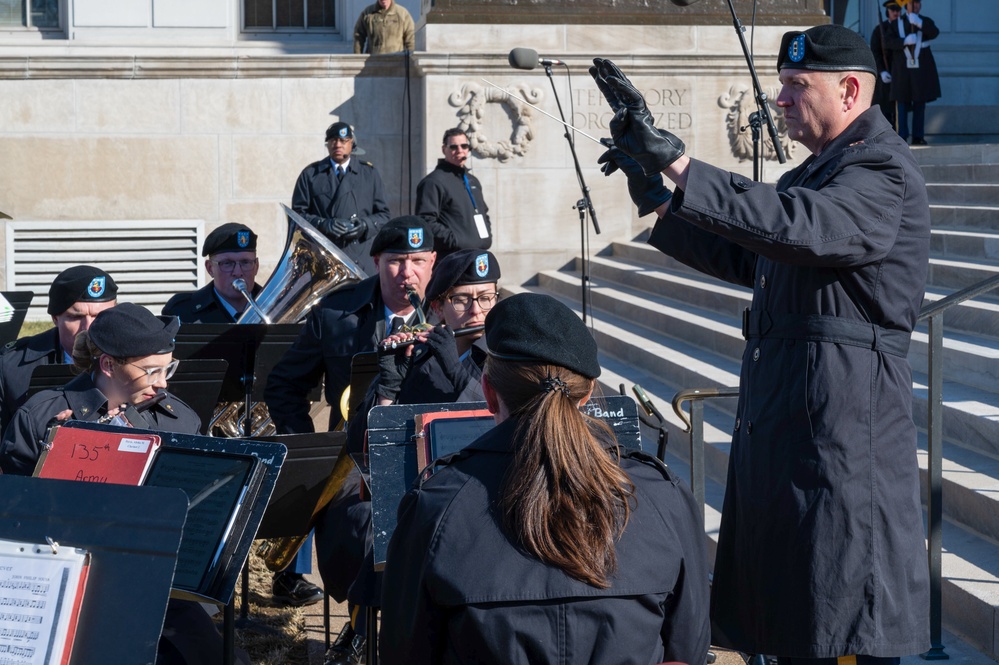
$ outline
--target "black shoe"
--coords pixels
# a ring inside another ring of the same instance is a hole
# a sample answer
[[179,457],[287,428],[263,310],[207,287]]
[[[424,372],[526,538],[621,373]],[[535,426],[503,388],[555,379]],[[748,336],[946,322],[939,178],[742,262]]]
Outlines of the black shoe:
[[356,634],[348,621],[325,655],[324,665],[364,665],[366,661],[366,654],[365,650],[366,642],[365,636]]
[[922,138],[912,139],[912,145],[928,145],[925,139]]
[[322,600],[324,593],[321,588],[309,582],[300,574],[283,571],[274,575],[273,580],[272,591],[274,600],[281,603],[294,606],[301,606],[314,604]]

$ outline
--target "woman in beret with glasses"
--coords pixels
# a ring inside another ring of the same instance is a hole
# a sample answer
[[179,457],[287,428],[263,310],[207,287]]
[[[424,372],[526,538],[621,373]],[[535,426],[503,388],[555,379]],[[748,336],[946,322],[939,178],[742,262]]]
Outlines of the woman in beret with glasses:
[[578,410],[591,394],[600,371],[596,345],[586,327],[572,311],[546,295],[520,294],[499,302],[486,317],[485,331],[489,353],[482,381],[485,398],[498,426],[447,460],[439,471],[417,483],[400,504],[397,525],[389,545],[383,588],[380,651],[383,663],[551,663],[572,662],[652,665],[664,661],[705,663],[709,640],[707,559],[699,509],[688,488],[661,462],[639,451],[620,449],[608,427]]
[[[179,362],[173,358],[174,338],[180,324],[175,317],[157,317],[143,307],[130,303],[123,303],[99,313],[89,329],[77,335],[72,353],[75,369],[81,374],[61,388],[42,391],[30,398],[15,414],[0,443],[0,467],[6,473],[29,475],[33,472],[49,427],[53,422],[71,419],[86,421],[109,420],[116,415],[138,428],[195,434],[199,432],[201,423],[195,412],[180,400],[166,392],[167,381],[175,372]],[[140,413],[133,408],[153,398],[161,401]]]

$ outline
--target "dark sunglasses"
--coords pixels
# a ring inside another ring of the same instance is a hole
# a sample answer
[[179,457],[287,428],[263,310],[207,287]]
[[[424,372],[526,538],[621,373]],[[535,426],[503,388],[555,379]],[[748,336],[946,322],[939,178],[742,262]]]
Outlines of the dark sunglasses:
[[459,148],[463,150],[470,150],[470,143],[463,143],[461,144],[450,144],[446,147],[452,151],[457,151]]

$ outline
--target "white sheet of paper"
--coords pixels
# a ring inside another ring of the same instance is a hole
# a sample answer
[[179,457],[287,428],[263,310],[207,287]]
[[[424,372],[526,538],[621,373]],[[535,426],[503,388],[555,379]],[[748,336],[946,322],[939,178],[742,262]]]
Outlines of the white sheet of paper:
[[474,220],[477,230],[479,234],[480,238],[484,239],[489,238],[489,231],[486,225],[484,215],[482,214],[474,214]]

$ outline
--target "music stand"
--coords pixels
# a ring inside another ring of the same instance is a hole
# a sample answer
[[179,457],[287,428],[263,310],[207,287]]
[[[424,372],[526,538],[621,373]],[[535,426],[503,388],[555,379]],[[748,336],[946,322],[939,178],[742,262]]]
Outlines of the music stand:
[[[414,415],[443,411],[464,411],[487,408],[485,402],[460,402],[454,403],[381,406],[372,408],[368,416],[368,455],[371,502],[374,562],[375,570],[381,570],[385,565],[388,543],[396,526],[398,505],[419,474],[415,436]],[[627,448],[643,448],[636,402],[631,397],[616,395],[610,395],[605,397],[592,397],[581,409],[590,416],[601,419],[613,430],[620,445]],[[644,450],[654,456],[656,450]]]
[[34,295],[33,291],[19,291],[15,292],[4,292],[0,293],[14,309],[10,320],[6,322],[0,323],[0,347],[4,346],[8,343],[17,339],[27,312]]
[[63,546],[84,548],[92,553],[86,592],[80,612],[72,658],[73,665],[104,665],[108,663],[151,663],[155,661],[188,504],[187,498],[181,490],[55,480],[0,474],[0,495],[4,496],[0,511],[0,538],[45,543],[48,536]]
[[[192,359],[180,363],[174,376],[169,380],[168,391],[180,399],[196,412],[202,423],[202,432],[207,434],[207,428],[212,419],[228,364],[224,359]],[[56,364],[37,366],[33,371],[27,395],[29,397],[40,391],[62,387],[76,376],[71,365]]]

